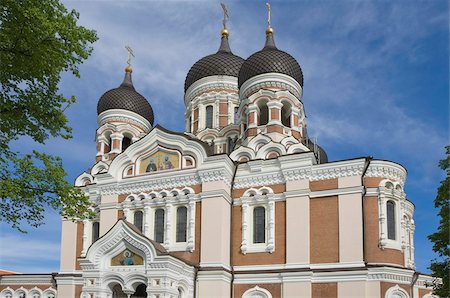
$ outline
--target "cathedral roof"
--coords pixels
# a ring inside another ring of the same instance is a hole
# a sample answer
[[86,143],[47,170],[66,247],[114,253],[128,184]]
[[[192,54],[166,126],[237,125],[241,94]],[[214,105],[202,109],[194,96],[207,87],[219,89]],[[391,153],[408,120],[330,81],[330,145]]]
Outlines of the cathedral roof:
[[273,31],[269,28],[266,35],[266,42],[263,49],[253,54],[247,59],[245,61],[240,69],[238,81],[238,86],[241,87],[245,81],[255,76],[266,73],[279,73],[287,75],[295,79],[303,88],[303,74],[299,63],[289,54],[278,49],[275,44],[273,35]]
[[154,116],[152,108],[146,98],[136,91],[133,85],[131,75],[131,68],[127,67],[124,79],[122,83],[119,87],[112,89],[104,93],[100,98],[97,107],[97,111],[98,115],[107,110],[116,109],[121,109],[130,111],[135,113],[143,117],[149,121],[153,125],[154,120]]
[[231,51],[228,41],[228,34],[222,34],[221,44],[219,50],[214,54],[205,57],[196,62],[191,68],[188,73],[185,82],[185,92],[192,84],[200,79],[210,76],[219,75],[224,75],[229,76],[238,77],[239,71],[244,61],[244,59],[238,56],[234,55]]

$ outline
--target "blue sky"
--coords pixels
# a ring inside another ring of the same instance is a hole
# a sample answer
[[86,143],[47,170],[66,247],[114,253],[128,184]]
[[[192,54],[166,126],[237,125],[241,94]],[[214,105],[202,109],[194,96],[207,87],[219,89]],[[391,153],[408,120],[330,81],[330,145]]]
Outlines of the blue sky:
[[[444,157],[444,146],[449,143],[449,1],[272,1],[272,20],[277,47],[293,55],[300,62],[305,78],[303,99],[309,123],[309,132],[326,150],[331,161],[369,155],[398,162],[408,169],[406,191],[409,198],[416,206],[415,217],[416,226],[415,241],[417,270],[426,272],[430,260],[434,257],[427,236],[436,229],[438,221],[437,213],[433,206],[436,189],[444,175],[437,167],[438,160]],[[147,98],[155,111],[156,123],[173,130],[183,131],[184,122],[183,83],[189,68],[202,57],[218,50],[222,14],[219,1],[119,1],[62,1],[70,8],[80,11],[80,24],[98,31],[99,40],[94,46],[94,54],[82,65],[80,80],[64,74],[60,89],[66,96],[75,95],[79,101],[67,111],[75,137],[69,141],[49,140],[45,146],[37,145],[24,138],[15,144],[18,148],[39,149],[62,157],[70,181],[93,164],[95,157],[96,103],[105,90],[116,87],[121,83],[127,56],[124,46],[129,44],[135,51],[133,79],[136,89]],[[59,270],[60,219],[56,213],[50,211],[43,226],[24,235],[1,224],[0,268],[21,272],[55,272]],[[263,47],[265,35],[266,13],[264,1],[227,1],[230,15],[230,43],[234,53],[244,58]]]

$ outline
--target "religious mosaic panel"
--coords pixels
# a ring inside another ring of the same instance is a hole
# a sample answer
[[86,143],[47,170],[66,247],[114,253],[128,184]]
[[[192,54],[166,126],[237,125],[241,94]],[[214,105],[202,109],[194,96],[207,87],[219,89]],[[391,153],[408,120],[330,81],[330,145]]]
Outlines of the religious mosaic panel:
[[134,253],[129,250],[126,249],[111,259],[111,266],[128,266],[139,265],[143,265],[143,259],[141,256]]
[[154,153],[140,162],[140,169],[139,173],[143,174],[144,173],[148,173],[162,171],[171,170],[180,168],[180,156],[178,153],[165,151],[166,150],[159,150]]

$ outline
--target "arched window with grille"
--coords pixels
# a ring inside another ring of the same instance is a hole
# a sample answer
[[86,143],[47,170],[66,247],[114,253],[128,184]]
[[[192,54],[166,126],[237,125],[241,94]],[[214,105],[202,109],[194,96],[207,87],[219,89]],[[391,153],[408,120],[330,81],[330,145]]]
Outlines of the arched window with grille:
[[163,243],[164,241],[164,221],[165,213],[164,209],[158,209],[155,211],[155,215],[154,234],[154,240],[160,243]]
[[255,207],[253,210],[253,243],[265,243],[265,235],[266,237],[265,228],[266,217],[265,214],[265,208],[263,207]]
[[92,227],[92,243],[93,243],[99,239],[99,230],[100,226],[99,222],[93,222]]
[[185,207],[180,207],[177,209],[177,213],[176,234],[176,242],[186,242],[187,237],[187,208]]
[[143,212],[141,211],[136,211],[134,214],[134,224],[142,233],[143,227]]
[[213,106],[210,105],[206,107],[206,128],[213,128]]
[[395,207],[395,202],[391,201],[388,201],[386,205],[387,211],[387,233],[388,239],[392,240],[396,240],[396,224]]

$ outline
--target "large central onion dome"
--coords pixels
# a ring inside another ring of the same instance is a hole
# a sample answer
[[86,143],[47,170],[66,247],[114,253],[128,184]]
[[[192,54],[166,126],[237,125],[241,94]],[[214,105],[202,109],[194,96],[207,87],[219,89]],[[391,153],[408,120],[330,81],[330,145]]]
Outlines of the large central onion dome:
[[118,88],[112,89],[106,92],[101,96],[97,106],[97,111],[98,115],[105,111],[109,110],[118,109],[127,110],[135,113],[141,116],[147,120],[153,127],[154,117],[152,108],[148,101],[139,93],[135,89],[132,82],[131,74],[132,70],[131,67],[127,67],[126,70],[125,77],[122,83]]
[[295,79],[303,88],[303,74],[299,63],[289,54],[277,48],[274,41],[272,28],[268,28],[266,32],[266,42],[263,49],[251,55],[243,64],[239,72],[238,83],[239,88],[249,79],[260,74],[271,73],[279,73],[287,75]]
[[239,71],[244,61],[244,59],[232,53],[228,42],[228,33],[225,29],[222,33],[221,45],[217,53],[205,57],[196,62],[191,68],[188,73],[185,82],[185,93],[192,84],[200,79],[210,76],[221,75],[236,77],[238,77]]

